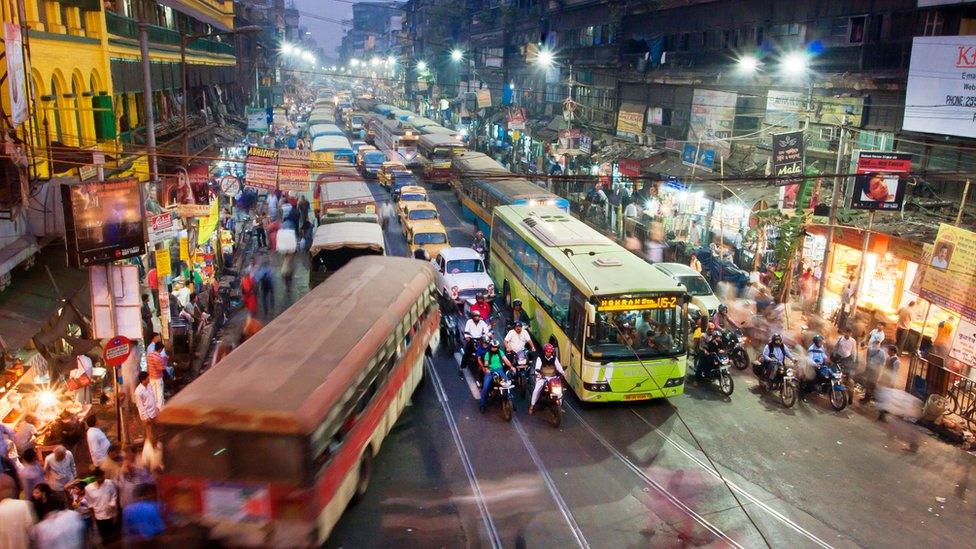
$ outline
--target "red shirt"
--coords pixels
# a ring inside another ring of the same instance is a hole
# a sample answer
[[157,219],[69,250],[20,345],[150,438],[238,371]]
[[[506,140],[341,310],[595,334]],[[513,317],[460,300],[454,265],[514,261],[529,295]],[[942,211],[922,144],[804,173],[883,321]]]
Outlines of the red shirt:
[[487,321],[491,310],[490,306],[488,302],[477,302],[469,307],[471,312],[478,311],[480,314],[482,319]]
[[155,352],[147,354],[147,370],[150,379],[162,379],[164,374],[165,367],[167,360],[161,353]]
[[155,268],[148,271],[147,276],[147,283],[150,288],[154,290],[158,290],[158,282],[157,271]]

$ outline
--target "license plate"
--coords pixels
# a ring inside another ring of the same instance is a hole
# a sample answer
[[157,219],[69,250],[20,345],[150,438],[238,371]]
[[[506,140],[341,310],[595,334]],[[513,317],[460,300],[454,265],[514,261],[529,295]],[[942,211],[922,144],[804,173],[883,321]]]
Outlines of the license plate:
[[649,393],[642,393],[640,394],[633,394],[625,395],[624,398],[626,400],[647,400],[651,398]]

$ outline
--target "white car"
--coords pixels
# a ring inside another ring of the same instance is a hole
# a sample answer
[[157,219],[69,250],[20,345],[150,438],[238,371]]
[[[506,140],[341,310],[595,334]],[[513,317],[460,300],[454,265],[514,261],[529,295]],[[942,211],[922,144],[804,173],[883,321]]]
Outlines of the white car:
[[461,247],[450,247],[441,250],[432,261],[437,271],[436,278],[438,289],[444,297],[456,301],[465,301],[469,304],[474,304],[477,293],[483,293],[490,299],[495,295],[495,288],[482,260],[480,254],[471,248]]
[[676,263],[655,263],[653,266],[679,283],[685,286],[692,299],[691,303],[692,309],[696,309],[709,317],[715,313],[721,301],[713,292],[710,286],[702,275],[687,265]]

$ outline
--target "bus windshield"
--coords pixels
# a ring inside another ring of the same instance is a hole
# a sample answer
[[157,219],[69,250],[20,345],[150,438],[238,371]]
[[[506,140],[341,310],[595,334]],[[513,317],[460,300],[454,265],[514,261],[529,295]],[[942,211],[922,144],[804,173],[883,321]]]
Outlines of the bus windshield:
[[407,148],[412,147],[416,147],[418,143],[419,137],[415,136],[402,136],[398,138],[397,143],[398,148],[402,147]]
[[443,244],[447,243],[447,236],[443,233],[416,233],[414,236],[413,243],[417,245],[434,244]]
[[683,324],[679,308],[670,308],[615,311],[611,312],[601,311],[596,314],[596,323],[590,326],[585,347],[587,358],[601,361],[618,360],[623,361],[670,356],[676,356],[684,351]]
[[[170,473],[195,477],[235,481],[257,481],[296,484],[304,483],[306,475],[302,442],[298,437],[267,433],[241,432],[202,427],[188,427],[166,426],[164,436],[167,440],[165,447],[179,449],[165,454],[166,469]],[[269,468],[267,456],[274,456],[275,465]]]
[[431,160],[450,160],[453,154],[454,148],[450,147],[435,147],[432,153]]

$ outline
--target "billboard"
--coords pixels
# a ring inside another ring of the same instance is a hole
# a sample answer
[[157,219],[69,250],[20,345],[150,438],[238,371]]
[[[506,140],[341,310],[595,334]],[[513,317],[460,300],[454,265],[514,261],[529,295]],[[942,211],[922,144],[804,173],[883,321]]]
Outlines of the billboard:
[[[767,95],[765,118],[764,122],[769,125],[799,129],[807,119],[813,124],[832,125],[841,125],[846,124],[859,127],[862,121],[864,97],[830,97],[816,94],[811,96],[803,92],[770,90]],[[806,107],[810,102],[810,110]]]
[[140,255],[145,252],[144,215],[139,182],[134,178],[101,182],[61,185],[61,193],[65,224],[65,238],[69,265],[78,268],[101,264]]
[[715,150],[704,146],[699,147],[696,143],[685,143],[682,152],[682,164],[689,166],[696,166],[707,171],[713,171],[715,160]]
[[736,109],[737,93],[702,89],[694,89],[689,126],[688,141],[699,144],[698,156],[700,157],[710,151],[714,162],[714,156],[728,157],[731,146],[731,141]]
[[20,27],[10,22],[3,23],[5,50],[7,61],[7,77],[10,96],[10,114],[15,126],[27,120],[28,114],[28,104],[26,94],[24,61],[23,56],[21,31]]
[[639,134],[643,132],[646,106],[632,103],[622,103],[618,112],[617,125],[617,133]]
[[148,217],[148,232],[149,242],[152,246],[167,239],[173,238],[179,233],[179,227],[172,211],[168,211],[158,215],[152,215]]
[[971,320],[976,322],[976,291],[972,291],[976,283],[976,233],[947,224],[941,224],[933,248],[932,256],[927,263],[919,295],[923,298],[941,307],[955,312]]
[[976,36],[931,36],[933,37],[914,37],[909,70],[903,122],[903,130],[976,138]]
[[904,198],[906,183],[904,176],[910,172],[912,155],[908,153],[900,153],[865,151],[858,151],[856,172],[851,200],[851,209],[896,211],[901,208]]
[[273,191],[277,189],[278,163],[278,150],[250,146],[248,148],[245,166],[245,185],[253,188]]
[[309,192],[311,188],[310,161],[310,151],[293,149],[278,149],[278,187],[281,191],[304,192]]
[[796,199],[799,188],[799,181],[803,174],[804,166],[804,134],[802,130],[772,135],[772,168],[774,177],[778,179],[778,183],[791,182],[797,182],[782,187],[781,194],[781,208],[787,209],[796,207]]

